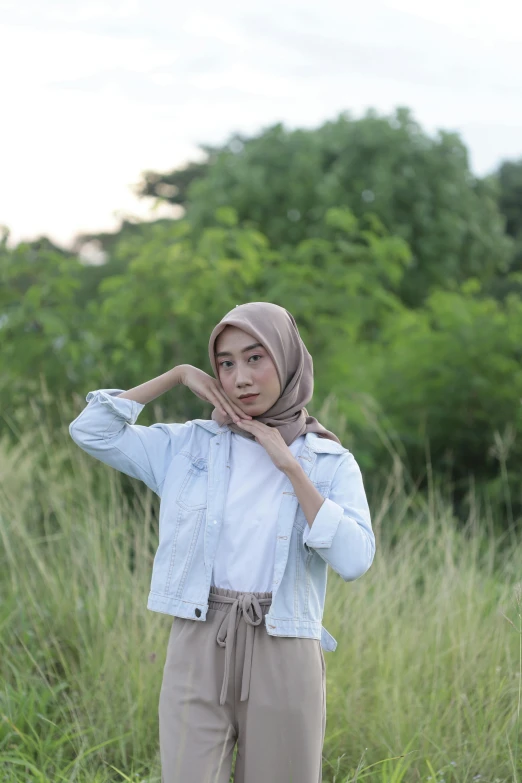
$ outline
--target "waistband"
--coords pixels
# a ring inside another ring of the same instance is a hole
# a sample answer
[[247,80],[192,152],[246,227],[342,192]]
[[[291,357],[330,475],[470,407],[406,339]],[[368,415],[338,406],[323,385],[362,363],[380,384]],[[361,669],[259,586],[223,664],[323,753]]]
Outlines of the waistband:
[[225,647],[225,668],[219,705],[225,704],[228,685],[230,662],[235,641],[238,624],[242,616],[247,624],[245,654],[240,701],[248,699],[253,648],[254,627],[260,625],[269,608],[272,601],[272,592],[245,592],[211,586],[209,594],[209,608],[226,608],[230,605],[219,626],[216,639],[219,646]]

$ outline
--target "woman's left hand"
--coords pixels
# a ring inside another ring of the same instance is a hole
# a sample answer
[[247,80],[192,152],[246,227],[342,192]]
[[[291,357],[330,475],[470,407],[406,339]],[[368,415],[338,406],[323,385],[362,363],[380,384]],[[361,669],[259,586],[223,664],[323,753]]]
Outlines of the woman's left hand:
[[256,442],[263,446],[278,469],[286,473],[297,461],[276,427],[270,427],[258,421],[242,419],[236,424],[251,433],[255,436]]

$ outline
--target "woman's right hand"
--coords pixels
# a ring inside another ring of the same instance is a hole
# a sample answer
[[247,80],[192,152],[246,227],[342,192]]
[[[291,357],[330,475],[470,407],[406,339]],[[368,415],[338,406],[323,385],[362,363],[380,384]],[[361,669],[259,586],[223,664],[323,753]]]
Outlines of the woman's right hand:
[[235,423],[241,418],[246,418],[251,419],[252,417],[243,411],[229,399],[218,380],[212,377],[198,368],[191,365],[185,364],[180,375],[182,383],[194,393],[197,397],[214,405],[219,413],[230,416]]

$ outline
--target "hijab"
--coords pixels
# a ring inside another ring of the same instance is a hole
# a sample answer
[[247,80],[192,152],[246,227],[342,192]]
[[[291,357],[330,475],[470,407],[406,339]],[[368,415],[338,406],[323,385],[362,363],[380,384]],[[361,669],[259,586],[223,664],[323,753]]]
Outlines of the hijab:
[[[291,444],[296,438],[308,432],[315,432],[321,437],[342,443],[336,435],[325,428],[312,416],[310,416],[304,406],[310,401],[313,395],[313,363],[312,358],[300,336],[296,322],[291,313],[283,307],[269,302],[252,302],[236,306],[224,316],[211,333],[209,341],[209,358],[215,376],[219,381],[219,373],[215,355],[215,342],[218,335],[229,325],[240,328],[258,340],[270,355],[278,373],[281,391],[280,396],[272,406],[262,414],[252,418],[272,427],[277,427],[287,445]],[[229,414],[224,415],[214,407],[211,418],[221,424],[226,424],[232,432],[250,439],[256,439],[253,434],[244,430],[235,424]]]

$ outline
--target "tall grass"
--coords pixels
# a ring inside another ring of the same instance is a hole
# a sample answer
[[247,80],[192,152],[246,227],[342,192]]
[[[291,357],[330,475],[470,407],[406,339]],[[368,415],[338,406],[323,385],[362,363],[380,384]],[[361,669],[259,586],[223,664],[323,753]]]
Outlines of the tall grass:
[[[126,500],[120,474],[83,453],[69,438],[66,421],[62,433],[52,438],[44,423],[9,447],[0,444],[0,679],[0,780],[4,783],[78,781],[85,783],[160,781],[157,709],[171,618],[145,609],[158,527],[150,509],[160,501],[138,481],[131,501]],[[327,655],[327,723],[322,779],[330,783],[424,781],[447,783],[522,781],[521,722],[522,637],[521,554],[515,538],[491,523],[491,510],[474,502],[467,526],[457,526],[443,483],[432,479],[427,497],[411,487],[397,459],[386,483],[370,499],[378,549],[373,566],[362,579],[346,584],[330,570],[324,624],[339,641],[336,652]]]

